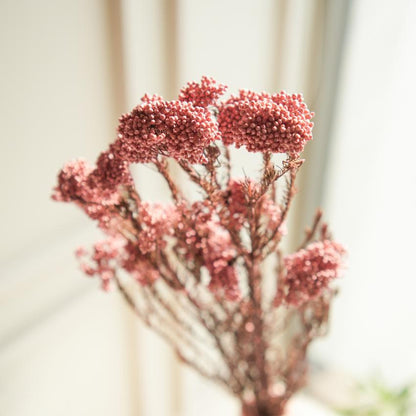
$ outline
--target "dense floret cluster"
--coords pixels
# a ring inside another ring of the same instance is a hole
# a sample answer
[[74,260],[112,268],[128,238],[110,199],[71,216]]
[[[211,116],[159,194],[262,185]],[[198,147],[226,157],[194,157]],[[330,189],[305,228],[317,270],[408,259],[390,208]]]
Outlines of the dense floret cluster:
[[192,163],[203,163],[206,159],[203,152],[209,144],[219,138],[218,128],[209,111],[205,108],[197,106],[190,102],[182,101],[173,101],[155,100],[144,102],[120,118],[120,123],[118,129],[119,135],[116,144],[119,155],[130,163],[143,163],[155,161],[158,155],[169,156],[177,160],[185,159]]
[[342,270],[343,258],[345,254],[345,250],[342,245],[333,241],[325,240],[312,243],[305,248],[284,258],[284,262],[287,273],[284,280],[287,287],[286,301],[290,304],[297,305],[319,296],[328,286],[330,282],[339,276]]
[[300,94],[291,95],[281,92],[277,94],[257,93],[241,90],[239,96],[233,96],[220,107],[218,118],[219,128],[221,132],[223,141],[227,144],[233,144],[237,147],[243,147],[252,152],[264,152],[298,154],[302,151],[307,141],[312,140],[312,130],[313,124],[311,120],[313,113],[309,112]]

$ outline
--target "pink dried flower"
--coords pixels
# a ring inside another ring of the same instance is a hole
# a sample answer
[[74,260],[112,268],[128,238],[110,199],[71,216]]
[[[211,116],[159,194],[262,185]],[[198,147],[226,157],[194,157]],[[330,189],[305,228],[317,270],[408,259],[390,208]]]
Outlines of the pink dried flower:
[[88,253],[86,249],[84,248],[86,247],[81,246],[76,249],[75,254],[77,258],[81,258],[87,255]]
[[144,286],[153,284],[160,276],[159,272],[149,261],[143,254],[137,245],[132,243],[133,242],[128,242],[124,247],[124,251],[120,261],[123,268],[130,273],[133,278],[142,285]]
[[287,288],[287,292],[285,298],[286,302],[293,305],[298,305],[321,294],[323,290],[327,288],[330,282],[334,279],[339,276],[343,265],[343,258],[346,252],[342,245],[333,241],[327,240],[310,243],[306,248],[288,256],[284,257],[284,264],[287,272],[284,278],[284,284]]
[[204,260],[204,264],[210,273],[211,279],[208,287],[214,292],[224,292],[225,296],[228,300],[237,301],[240,296],[240,292],[236,270],[233,264],[236,259],[236,252],[231,241],[229,234],[220,224],[214,221],[209,221],[204,227],[205,236],[202,240],[201,244],[202,248],[202,255]]
[[119,161],[113,161],[108,152],[103,152],[98,160],[98,167],[95,169],[82,159],[67,163],[58,175],[58,184],[55,188],[52,197],[53,199],[66,202],[73,201],[80,204],[86,203],[107,205],[117,203],[120,197],[117,191],[117,185],[121,183],[119,179],[123,179],[125,183],[132,183],[129,172],[125,164]]
[[213,78],[210,78],[203,76],[200,83],[192,82],[188,83],[186,87],[182,88],[179,97],[179,101],[185,101],[190,102],[196,106],[204,107],[208,107],[210,105],[215,105],[219,97],[223,95],[227,88],[228,87],[222,84],[218,84]]
[[93,175],[96,172],[82,160],[77,161],[68,163],[61,171],[58,177],[58,184],[54,190],[52,198],[58,201],[62,201],[66,202],[73,201],[93,220],[97,220],[100,228],[110,233],[108,234],[115,234],[117,220],[112,209],[114,205],[118,203],[120,199],[120,195],[117,191],[102,189]]
[[178,214],[175,206],[166,204],[142,202],[138,208],[139,219],[142,229],[138,234],[138,246],[143,254],[146,254],[159,248],[160,249],[166,247],[166,238],[174,233],[174,226],[178,220]]
[[262,217],[264,225],[269,228],[272,229],[278,226],[281,221],[281,207],[267,194],[262,195],[258,200],[256,197],[260,191],[260,184],[252,179],[231,179],[228,186],[229,197],[227,199],[228,206],[230,213],[230,225],[239,231],[249,217],[249,200],[250,196],[256,200],[254,206],[257,213]]
[[150,227],[154,227],[160,229],[162,233],[171,235],[173,232],[173,228],[179,219],[179,214],[176,206],[172,204],[154,203],[142,201],[139,206],[139,210],[140,222]]
[[148,99],[129,113],[122,116],[118,127],[119,137],[115,145],[117,147],[119,156],[131,163],[141,163],[154,161],[160,154],[172,157],[179,160],[184,159],[192,163],[201,163],[205,161],[204,150],[210,143],[218,138],[218,131],[217,126],[207,109],[195,106],[191,102],[177,101],[164,101],[160,99]]
[[87,184],[87,179],[89,175],[93,170],[93,167],[87,164],[86,160],[80,159],[73,161],[67,163],[58,174],[58,183],[54,190],[52,197],[54,200],[63,202],[76,201],[79,199],[91,199],[91,191]]
[[274,229],[279,226],[279,231],[281,235],[285,235],[287,232],[287,228],[285,222],[282,223],[282,211],[280,205],[273,201],[271,197],[266,194],[261,198],[260,207],[261,207],[260,211],[265,219],[265,226],[270,229]]
[[204,230],[207,222],[211,220],[213,213],[207,201],[197,201],[189,205],[183,201],[177,205],[178,217],[174,232],[176,239],[176,249],[180,251],[185,259],[195,264],[201,263],[202,259],[202,239],[201,235],[204,234]]
[[245,180],[237,180],[231,179],[228,185],[229,198],[228,196],[227,201],[230,213],[230,223],[234,228],[239,229],[243,226],[244,223],[247,219],[247,211],[248,207],[247,194],[244,190],[245,184]]
[[111,145],[109,150],[100,154],[99,158],[97,160],[97,168],[91,173],[90,180],[95,181],[96,186],[104,190],[110,190],[114,191],[118,185],[132,185],[133,181],[129,169],[128,163],[117,155],[117,149],[115,145]]
[[160,277],[160,273],[159,273],[158,269],[151,265],[147,260],[143,259],[137,259],[134,265],[135,267],[128,270],[133,278],[139,283],[143,286],[151,285],[155,283]]
[[147,94],[145,94],[141,99],[142,103],[151,103],[164,102],[164,98],[156,94],[151,95]]
[[[91,253],[78,249],[82,270],[89,276],[98,276],[105,291],[116,285],[135,313],[173,344],[180,357],[204,375],[223,384],[242,400],[244,414],[283,414],[287,401],[303,384],[306,365],[306,352],[309,344],[326,325],[332,292],[328,284],[341,273],[344,248],[330,239],[330,235],[318,212],[312,227],[307,232],[301,250],[283,258],[281,245],[285,219],[295,192],[295,177],[302,163],[297,157],[307,141],[311,139],[312,117],[300,95],[256,93],[244,91],[222,103],[217,102],[227,88],[204,76],[199,83],[192,82],[181,90],[178,100],[168,101],[157,95],[145,95],[138,106],[120,118],[117,138],[92,166],[81,160],[67,164],[59,174],[53,198],[60,201],[72,201],[96,221],[108,238],[95,244]],[[145,202],[136,188],[129,171],[130,164],[154,162],[152,166],[166,180],[173,202],[165,204]],[[233,179],[229,144],[244,146],[251,152],[264,152],[260,179]],[[196,202],[187,195],[185,182],[176,183],[165,157],[171,157],[179,161],[176,165],[200,191]],[[275,300],[267,293],[270,286],[263,265],[270,258],[278,276]],[[274,165],[270,152],[284,153],[288,156],[281,169]],[[276,181],[287,178],[286,187],[276,192]]]
[[117,229],[116,224],[118,223],[118,219],[117,219],[112,211],[112,206],[107,204],[101,203],[88,203],[80,206],[88,216],[92,219],[97,221],[100,228],[110,234],[114,234],[115,229]]
[[228,231],[219,223],[215,213],[212,210],[212,206],[206,201],[198,201],[189,206],[182,202],[178,207],[180,214],[179,219],[175,226],[175,232],[177,247],[181,252],[186,260],[190,261],[194,267],[198,267],[205,266],[210,275],[209,289],[219,295],[224,295],[226,299],[235,301],[239,299],[240,293],[237,274],[234,265],[237,256]]
[[[123,244],[122,240],[110,237],[110,238],[98,242],[94,244],[93,251],[89,262],[81,261],[81,268],[87,275],[92,276],[96,275],[100,277],[102,282],[102,286],[104,290],[109,290],[111,286],[111,282],[114,277],[118,258]],[[88,252],[83,248],[77,250],[77,255],[80,259],[88,255]]]
[[313,115],[307,108],[300,94],[289,95],[284,92],[272,95],[265,93],[258,94],[254,92],[241,90],[239,96],[233,96],[222,105],[219,110],[218,121],[224,144],[235,144],[237,148],[244,146],[251,152],[261,152],[284,153],[296,155],[302,151],[307,141],[312,139],[312,131],[313,123],[310,121]]

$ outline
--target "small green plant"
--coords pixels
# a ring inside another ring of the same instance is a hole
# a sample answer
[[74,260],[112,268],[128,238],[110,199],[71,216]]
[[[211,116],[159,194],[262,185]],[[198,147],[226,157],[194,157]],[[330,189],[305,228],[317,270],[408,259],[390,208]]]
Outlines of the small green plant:
[[374,378],[367,383],[357,385],[357,401],[359,404],[353,407],[337,409],[338,414],[346,416],[408,416],[413,415],[416,409],[414,400],[416,389],[416,383],[411,383],[399,388],[391,388],[378,378]]

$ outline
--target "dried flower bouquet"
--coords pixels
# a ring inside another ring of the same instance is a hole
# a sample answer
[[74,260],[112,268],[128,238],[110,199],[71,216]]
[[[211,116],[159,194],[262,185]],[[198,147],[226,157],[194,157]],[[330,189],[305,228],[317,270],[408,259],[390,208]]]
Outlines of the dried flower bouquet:
[[[159,96],[144,96],[138,106],[120,118],[117,139],[98,158],[94,167],[81,160],[70,162],[61,170],[53,196],[55,200],[74,203],[97,222],[108,238],[95,244],[91,252],[79,248],[77,252],[86,275],[100,277],[104,290],[116,286],[139,317],[172,344],[180,358],[204,376],[221,384],[241,400],[244,415],[269,416],[281,415],[289,398],[300,388],[305,379],[307,347],[311,341],[325,330],[332,293],[329,283],[341,273],[344,248],[332,240],[319,211],[300,248],[294,254],[282,255],[281,241],[286,232],[285,222],[295,191],[295,177],[303,162],[299,157],[307,141],[312,139],[312,116],[300,95],[258,93],[241,90],[238,95],[219,101],[227,88],[206,76],[198,83],[190,83],[182,89],[177,100],[166,101]],[[128,167],[135,163],[150,163],[163,177],[170,189],[171,204],[145,202],[135,186]],[[263,155],[259,178],[231,178],[230,145]],[[170,173],[168,162],[177,164],[198,188],[202,197],[191,199]],[[280,168],[275,163],[272,156],[277,153],[286,155]],[[263,267],[266,259],[273,269]]]

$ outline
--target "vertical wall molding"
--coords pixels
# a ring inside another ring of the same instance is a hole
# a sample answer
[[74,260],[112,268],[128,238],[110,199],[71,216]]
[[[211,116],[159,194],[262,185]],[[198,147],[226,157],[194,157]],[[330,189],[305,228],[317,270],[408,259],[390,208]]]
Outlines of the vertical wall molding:
[[105,8],[107,24],[108,66],[112,75],[112,82],[113,110],[115,115],[114,124],[116,129],[117,120],[119,115],[127,110],[126,74],[124,50],[123,35],[122,24],[123,26],[122,13],[122,0],[105,0],[106,5]]
[[177,97],[179,85],[179,64],[178,60],[179,54],[178,32],[179,28],[179,0],[164,0],[163,5],[163,20],[164,44],[163,44],[165,60],[165,84],[164,86],[166,98],[170,100]]
[[281,88],[283,67],[282,63],[285,53],[285,36],[286,38],[288,19],[287,20],[288,6],[288,0],[277,0],[273,5],[272,13],[276,18],[276,24],[273,29],[274,31],[274,40],[272,43],[272,51],[271,51],[273,71],[272,72],[272,78],[270,82],[271,91],[279,91]]
[[300,191],[296,198],[293,223],[297,225],[297,235],[294,239],[299,239],[303,232],[303,227],[310,223],[314,215],[315,210],[323,204],[326,181],[326,174],[330,150],[334,116],[336,112],[337,100],[341,68],[349,21],[349,12],[352,2],[340,0],[333,1],[321,0],[316,3],[310,33],[310,41],[308,47],[310,48],[309,63],[307,70],[308,80],[305,93],[309,99],[308,106],[315,112],[314,123],[314,141],[306,146],[303,156],[305,161],[298,178],[298,187]]
[[[164,38],[165,60],[165,89],[167,99],[174,99],[178,96],[179,82],[179,55],[179,39],[178,35],[179,27],[179,0],[164,0]],[[182,409],[182,390],[183,386],[181,374],[181,365],[176,356],[170,361],[169,371],[169,376],[171,380],[171,408],[173,414],[180,414]],[[172,175],[179,181],[178,168],[174,165],[170,163],[169,168]]]

